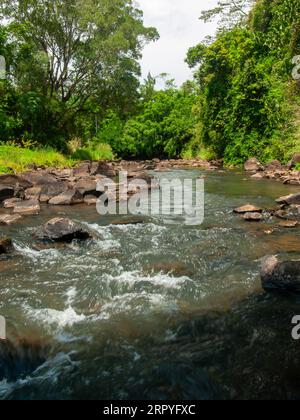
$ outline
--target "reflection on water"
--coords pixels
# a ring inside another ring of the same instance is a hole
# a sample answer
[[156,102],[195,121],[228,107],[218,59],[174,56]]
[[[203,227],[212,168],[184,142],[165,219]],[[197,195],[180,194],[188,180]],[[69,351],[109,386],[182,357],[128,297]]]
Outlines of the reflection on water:
[[[47,398],[52,399],[79,398],[117,399],[146,398],[164,399],[265,398],[298,398],[300,394],[299,358],[298,343],[291,340],[291,318],[300,311],[297,301],[265,295],[260,288],[259,269],[261,257],[279,252],[287,257],[300,256],[299,230],[279,230],[272,222],[264,224],[248,224],[232,214],[232,209],[249,202],[268,208],[274,206],[274,198],[296,190],[274,182],[244,181],[244,174],[215,172],[206,174],[205,221],[201,226],[186,226],[181,216],[145,218],[147,223],[134,225],[111,225],[115,216],[99,216],[94,209],[79,206],[55,209],[55,214],[66,215],[86,225],[95,238],[84,244],[75,243],[53,249],[41,249],[36,236],[43,223],[53,216],[53,209],[45,208],[40,216],[27,219],[7,231],[15,240],[17,255],[9,259],[0,261],[0,314],[6,317],[10,344],[1,344],[0,379],[0,398],[13,399]],[[200,176],[199,171],[174,171],[170,177]]]

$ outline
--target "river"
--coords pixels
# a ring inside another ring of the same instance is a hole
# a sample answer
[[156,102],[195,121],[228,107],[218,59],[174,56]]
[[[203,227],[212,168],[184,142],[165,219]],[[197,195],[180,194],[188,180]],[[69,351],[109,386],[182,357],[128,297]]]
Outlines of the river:
[[[265,255],[279,254],[288,258],[295,258],[300,256],[299,228],[291,230],[278,227],[278,222],[247,223],[232,213],[233,209],[249,202],[267,208],[274,207],[274,199],[299,190],[273,181],[256,181],[237,171],[172,171],[167,177],[205,176],[205,217],[203,225],[189,226],[179,217],[147,217],[144,224],[110,225],[117,217],[98,215],[94,206],[45,207],[39,216],[24,218],[21,223],[2,230],[13,238],[17,253],[10,258],[0,260],[0,314],[6,317],[9,345],[0,344],[0,399],[272,399],[298,399],[300,395],[300,361],[299,342],[291,340],[292,317],[300,313],[299,303],[295,298],[265,294],[261,288],[259,274],[261,260]],[[56,215],[63,215],[81,223],[93,233],[94,239],[84,243],[41,249],[36,236],[42,225]]]

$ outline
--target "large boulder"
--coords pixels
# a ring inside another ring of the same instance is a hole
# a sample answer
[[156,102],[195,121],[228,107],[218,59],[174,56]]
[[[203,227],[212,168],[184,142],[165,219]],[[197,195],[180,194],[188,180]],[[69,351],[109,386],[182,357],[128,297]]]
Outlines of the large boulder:
[[79,191],[74,189],[75,190],[70,189],[62,193],[57,196],[50,199],[49,202],[50,205],[62,205],[60,206],[67,205],[79,204],[83,203],[83,196]]
[[11,239],[9,238],[4,237],[0,238],[0,255],[5,254],[7,254],[13,251],[13,244]]
[[48,240],[59,242],[70,242],[74,240],[74,239],[85,240],[89,239],[91,237],[89,233],[85,231],[79,226],[71,220],[67,218],[54,218],[46,223],[43,230],[43,239]]
[[261,271],[261,275],[262,287],[267,291],[286,291],[300,293],[300,261],[296,260],[280,262],[276,256],[272,256],[265,259],[262,266]]
[[13,214],[30,215],[35,215],[39,214],[40,210],[40,205],[38,201],[39,200],[27,200],[15,204],[13,212],[15,213]]
[[297,194],[293,194],[286,196],[281,197],[276,200],[276,201],[278,204],[289,205],[296,204],[300,204],[300,193],[295,193]]
[[244,164],[244,168],[246,171],[253,172],[263,171],[264,169],[263,165],[258,161],[259,160],[255,158],[251,158]]

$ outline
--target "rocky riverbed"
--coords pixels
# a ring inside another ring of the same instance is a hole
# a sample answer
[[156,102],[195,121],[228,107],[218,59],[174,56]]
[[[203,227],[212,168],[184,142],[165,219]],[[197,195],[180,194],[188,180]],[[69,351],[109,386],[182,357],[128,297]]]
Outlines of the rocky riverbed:
[[[8,319],[8,340],[0,345],[0,399],[58,398],[177,398],[216,399],[300,398],[298,370],[300,365],[298,345],[291,337],[293,315],[298,315],[299,267],[300,244],[299,239],[298,186],[270,180],[256,181],[252,172],[223,170],[217,163],[189,162],[156,162],[86,162],[74,169],[59,170],[38,168],[26,174],[2,176],[2,190],[14,195],[2,197],[1,216],[16,218],[14,222],[1,227],[3,237],[0,247],[8,255],[0,257],[0,313]],[[180,216],[165,217],[99,216],[94,205],[87,205],[84,198],[89,195],[98,200],[93,188],[83,191],[83,184],[108,176],[117,179],[119,170],[127,170],[132,178],[143,178],[149,183],[155,176],[205,178],[206,204],[204,224],[190,227]],[[68,190],[82,193],[81,200],[73,205],[48,203]],[[39,211],[20,213],[20,203],[28,209],[28,202],[34,199]],[[56,189],[56,184],[63,185],[66,190]],[[283,226],[282,222],[298,224]],[[28,194],[39,192],[34,198]],[[282,363],[278,369],[278,357]]]

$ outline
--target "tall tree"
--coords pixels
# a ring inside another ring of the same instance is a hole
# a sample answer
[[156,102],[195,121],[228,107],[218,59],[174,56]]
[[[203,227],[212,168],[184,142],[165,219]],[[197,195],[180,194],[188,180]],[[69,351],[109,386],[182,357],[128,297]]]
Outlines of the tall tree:
[[14,40],[18,45],[18,64],[15,68],[14,75],[17,84],[26,92],[34,92],[42,97],[42,101],[47,108],[51,105],[51,119],[64,128],[76,114],[83,112],[88,101],[92,98],[97,98],[99,106],[109,107],[111,101],[117,102],[119,97],[124,99],[128,94],[129,102],[132,98],[132,90],[137,91],[137,79],[140,73],[139,60],[142,48],[146,42],[156,39],[158,35],[156,29],[144,27],[142,12],[136,8],[132,0],[2,0],[0,8],[1,18],[6,21]]

